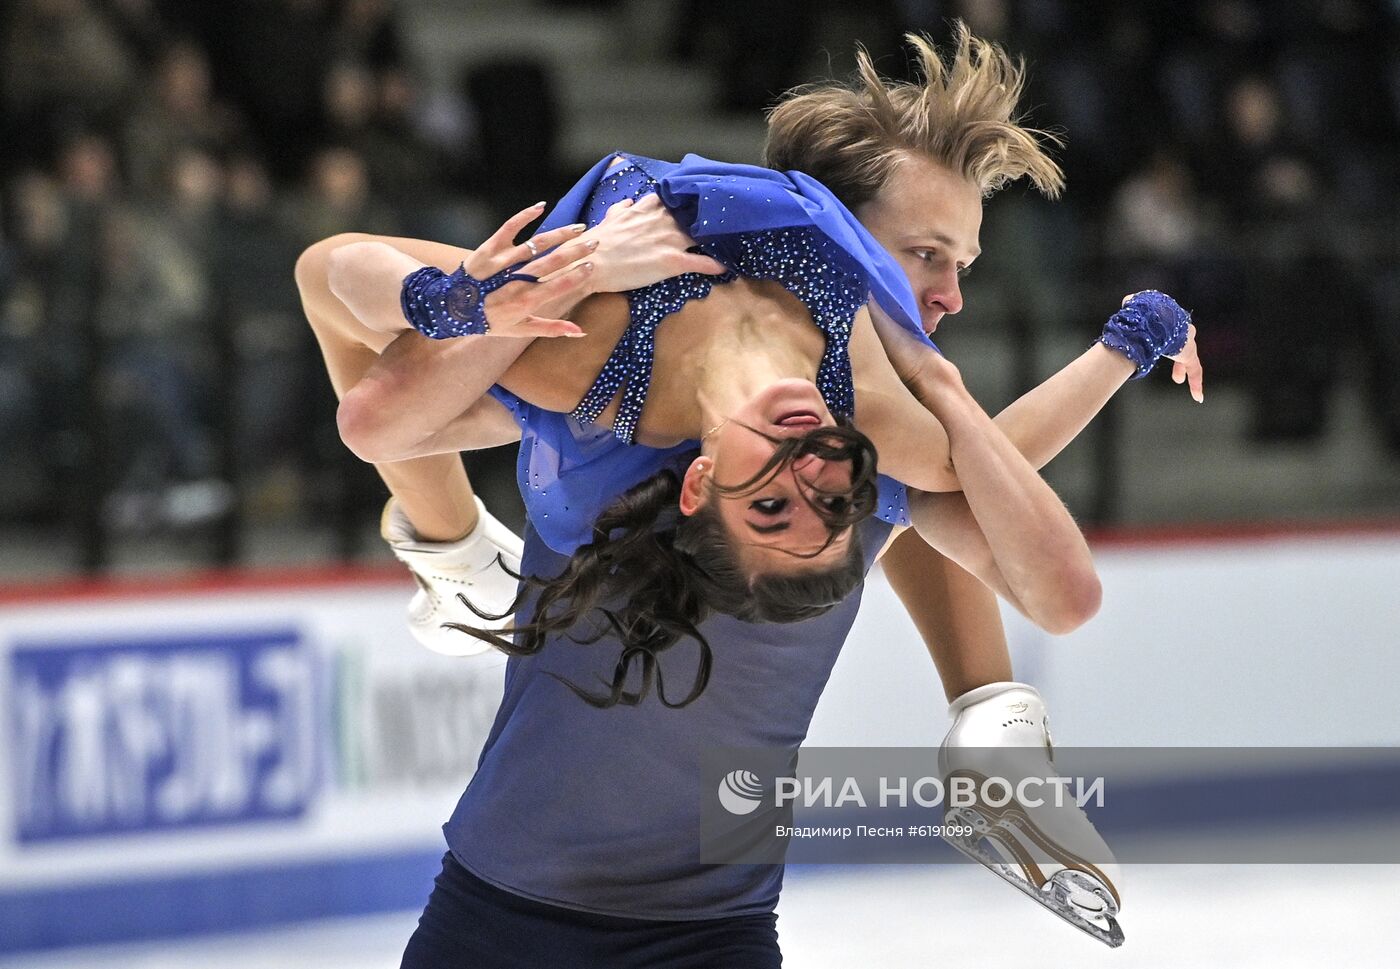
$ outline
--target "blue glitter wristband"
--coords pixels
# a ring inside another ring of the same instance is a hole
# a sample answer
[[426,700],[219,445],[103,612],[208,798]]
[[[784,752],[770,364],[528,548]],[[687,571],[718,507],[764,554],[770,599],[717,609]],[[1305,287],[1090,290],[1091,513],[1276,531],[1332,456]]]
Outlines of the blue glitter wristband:
[[433,340],[488,333],[490,328],[486,319],[484,300],[489,293],[512,281],[539,282],[537,277],[514,271],[514,266],[480,281],[467,273],[463,264],[450,275],[435,267],[426,266],[409,274],[402,283],[401,306],[405,319],[419,332]]
[[1128,357],[1138,370],[1132,379],[1140,379],[1148,374],[1162,356],[1179,353],[1186,343],[1191,315],[1169,296],[1156,290],[1147,290],[1128,297],[1122,308],[1108,320],[1098,341]]

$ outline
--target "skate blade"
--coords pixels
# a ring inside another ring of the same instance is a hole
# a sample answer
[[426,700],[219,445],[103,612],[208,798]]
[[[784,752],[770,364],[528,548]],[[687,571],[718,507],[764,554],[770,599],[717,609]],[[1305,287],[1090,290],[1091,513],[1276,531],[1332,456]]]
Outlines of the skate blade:
[[[978,862],[1041,906],[1066,922],[1112,948],[1120,947],[1126,938],[1111,908],[1111,899],[1105,899],[1102,891],[1089,879],[1068,869],[1055,873],[1043,889],[1032,885],[1019,868],[1002,860],[983,847],[980,841],[945,836],[944,840],[969,858]],[[1086,891],[1105,905],[1102,911],[1092,912],[1070,900],[1072,895],[1078,895]]]

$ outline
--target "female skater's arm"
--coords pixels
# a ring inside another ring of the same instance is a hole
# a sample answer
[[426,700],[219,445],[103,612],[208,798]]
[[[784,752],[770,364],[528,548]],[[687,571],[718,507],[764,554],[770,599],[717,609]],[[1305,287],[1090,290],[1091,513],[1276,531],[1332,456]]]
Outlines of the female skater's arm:
[[[526,244],[514,245],[514,236],[542,212],[539,206],[519,212],[474,251],[469,251],[459,263],[470,277],[481,281],[529,259],[534,251],[547,253],[530,263],[531,274],[544,278],[559,270],[568,270],[539,283],[515,280],[485,295],[482,301],[490,335],[519,337],[558,336],[581,331],[566,321],[540,317],[568,311],[586,292],[584,284],[593,264],[584,260],[596,246],[596,240],[585,241],[579,238],[583,226],[568,226],[543,233]],[[450,248],[427,244],[414,246],[407,240],[369,239],[345,243],[330,253],[326,261],[328,288],[369,330],[395,334],[412,328],[400,304],[405,278],[428,266],[447,273],[458,267],[438,265],[445,257],[457,254]],[[408,249],[417,248],[426,259],[418,259]]]
[[[1043,467],[1074,439],[1102,409],[1113,395],[1134,374],[1135,366],[1126,356],[1097,342],[1078,358],[1005,408],[995,418],[996,423],[1035,467]],[[1194,399],[1203,402],[1203,373],[1195,342],[1195,327],[1191,324],[1186,345],[1180,352],[1169,357],[1174,363],[1172,376],[1176,383],[1187,382]]]
[[[1096,344],[1048,379],[1016,400],[997,415],[995,421],[1035,468],[1043,467],[1079,434],[1133,374],[1137,367],[1125,355],[1100,343]],[[1172,377],[1175,382],[1187,384],[1194,399],[1203,402],[1203,371],[1196,349],[1194,325],[1189,325],[1185,346],[1177,353],[1166,356],[1173,361]]]
[[[468,336],[455,340],[431,340],[410,329],[398,303],[404,276],[427,264],[449,272],[477,255],[473,251],[428,241],[346,234],[315,244],[297,263],[297,282],[309,319],[345,319],[366,345],[355,353],[363,359],[352,379],[336,387],[341,397],[336,420],[342,441],[361,459],[383,465],[447,450],[432,444],[446,427],[472,421],[473,410],[489,388],[529,344],[527,340]],[[521,282],[493,292],[487,309],[496,316],[504,299],[547,300],[569,285],[577,292],[586,273],[572,273],[573,279],[551,284],[551,290]],[[519,318],[544,305],[517,304],[507,308]],[[458,428],[472,437],[472,428]]]
[[[504,372],[523,349],[524,341],[470,338],[459,341],[431,341],[415,332],[396,334],[364,325],[329,288],[329,264],[335,253],[346,246],[371,242],[391,245],[425,263],[455,269],[472,251],[425,241],[343,233],[311,245],[297,260],[295,275],[302,306],[320,345],[335,390],[341,401],[337,416],[342,439],[357,456],[377,464],[398,497],[410,491],[425,497],[442,488],[443,468],[452,469],[450,462],[419,475],[417,463],[397,463],[409,456],[399,443],[402,438],[423,437],[466,412],[494,381],[490,371]],[[465,377],[478,381],[479,386],[456,389],[449,382]],[[460,495],[457,500],[440,502],[445,509],[461,505]],[[454,526],[444,525],[441,534],[460,534]],[[398,481],[401,467],[412,470],[405,481]],[[394,368],[380,366],[392,359]]]
[[855,424],[877,447],[881,472],[913,488],[925,491],[955,491],[962,487],[952,466],[948,437],[938,419],[915,396],[883,347],[867,310],[856,313],[849,344],[849,351],[855,389]]
[[[1072,442],[1137,369],[1126,355],[1097,342],[1075,360],[1006,407],[993,419],[1034,468],[1042,468]],[[1188,324],[1185,344],[1179,352],[1165,356],[1173,362],[1173,381],[1187,384],[1194,399],[1203,402],[1203,369],[1197,353],[1194,324]],[[891,357],[903,354],[915,357],[937,353],[931,348],[906,338],[872,299],[868,308]],[[908,369],[901,363],[896,363],[896,369]]]
[[713,258],[686,251],[693,244],[653,194],[635,204],[629,199],[612,206],[601,223],[587,231],[581,223],[547,231],[518,246],[512,239],[542,211],[539,205],[516,214],[474,251],[416,240],[364,237],[336,248],[327,259],[328,284],[332,292],[371,330],[395,333],[411,328],[399,301],[406,276],[427,265],[449,273],[460,264],[471,277],[481,281],[513,267],[540,280],[509,282],[483,297],[489,335],[515,337],[577,335],[582,332],[568,321],[548,318],[565,315],[588,294],[631,290],[686,272],[721,274],[725,268]]

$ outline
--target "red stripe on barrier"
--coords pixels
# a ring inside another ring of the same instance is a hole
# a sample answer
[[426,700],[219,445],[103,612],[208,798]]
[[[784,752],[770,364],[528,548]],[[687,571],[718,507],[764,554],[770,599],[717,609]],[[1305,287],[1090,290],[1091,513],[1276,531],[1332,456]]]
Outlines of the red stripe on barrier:
[[1296,539],[1361,538],[1400,538],[1400,518],[1356,521],[1190,523],[1085,530],[1089,543],[1096,548],[1155,548],[1209,545],[1245,545]]
[[145,597],[182,596],[232,592],[282,591],[308,589],[340,589],[350,587],[397,585],[411,587],[412,581],[404,568],[394,565],[378,566],[320,566],[308,568],[208,569],[165,576],[142,576],[71,580],[54,583],[29,583],[0,585],[0,605],[48,603],[71,600],[116,600]]
[[[146,597],[183,596],[233,592],[278,591],[396,585],[412,587],[408,573],[398,565],[377,566],[320,566],[309,568],[210,569],[164,576],[139,576],[36,583],[0,584],[0,606],[87,600],[116,600]],[[1400,518],[1366,521],[1199,523],[1085,530],[1094,549],[1158,549],[1203,546],[1236,546],[1296,539],[1377,538],[1400,538]]]

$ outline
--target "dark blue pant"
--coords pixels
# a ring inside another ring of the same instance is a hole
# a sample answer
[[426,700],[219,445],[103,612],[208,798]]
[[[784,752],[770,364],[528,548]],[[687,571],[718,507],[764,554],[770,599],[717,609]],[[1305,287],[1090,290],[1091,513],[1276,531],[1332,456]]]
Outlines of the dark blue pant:
[[592,914],[538,902],[497,888],[469,873],[449,852],[424,912],[404,954],[401,969],[621,969],[634,966],[650,969],[776,969],[782,965],[774,914],[693,921],[659,921]]

